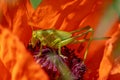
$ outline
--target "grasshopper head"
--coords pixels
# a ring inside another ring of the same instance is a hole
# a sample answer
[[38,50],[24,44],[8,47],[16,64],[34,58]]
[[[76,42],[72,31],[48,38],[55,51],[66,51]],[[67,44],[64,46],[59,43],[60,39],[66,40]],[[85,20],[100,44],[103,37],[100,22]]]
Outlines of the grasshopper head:
[[32,43],[30,43],[32,46],[34,48],[37,42],[38,41],[36,32],[34,30],[32,33],[32,37],[30,41]]

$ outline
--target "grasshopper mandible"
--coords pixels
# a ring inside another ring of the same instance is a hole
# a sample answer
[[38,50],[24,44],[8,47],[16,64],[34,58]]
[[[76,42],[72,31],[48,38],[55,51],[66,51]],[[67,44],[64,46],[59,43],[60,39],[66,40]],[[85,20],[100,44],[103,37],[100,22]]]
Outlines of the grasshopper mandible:
[[[32,47],[35,47],[35,45],[39,39],[40,43],[41,41],[40,48],[40,53],[37,55],[40,56],[42,52],[41,53],[42,49],[42,46],[45,46],[53,48],[58,49],[58,53],[61,57],[65,58],[63,57],[66,57],[61,54],[61,49],[62,47],[68,45],[66,44],[75,43],[79,43],[83,42],[88,41],[88,44],[84,55],[84,59],[82,60],[85,60],[88,53],[88,49],[92,40],[93,40],[93,36],[94,32],[93,28],[89,27],[91,26],[86,26],[86,27],[76,30],[69,32],[58,30],[53,29],[39,30],[33,31],[31,41]],[[79,40],[76,38],[78,38],[84,35],[86,35],[90,32],[92,33],[89,39],[83,39]],[[83,31],[85,32],[80,33],[75,36],[71,36],[75,33],[80,32]]]

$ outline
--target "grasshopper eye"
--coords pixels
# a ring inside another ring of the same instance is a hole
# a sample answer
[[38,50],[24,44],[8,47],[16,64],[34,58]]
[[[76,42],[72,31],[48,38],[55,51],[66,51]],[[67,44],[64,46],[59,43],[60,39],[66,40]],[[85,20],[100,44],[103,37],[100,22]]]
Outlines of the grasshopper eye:
[[33,37],[35,38],[37,36],[36,32],[33,31],[32,36]]

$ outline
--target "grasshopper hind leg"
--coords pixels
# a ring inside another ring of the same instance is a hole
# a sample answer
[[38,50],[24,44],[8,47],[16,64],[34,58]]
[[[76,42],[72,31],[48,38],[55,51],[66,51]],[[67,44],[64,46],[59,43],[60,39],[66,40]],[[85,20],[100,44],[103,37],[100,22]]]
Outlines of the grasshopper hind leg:
[[[79,42],[81,42],[79,43],[84,42],[88,40],[88,46],[87,44],[84,56],[83,61],[85,61],[88,53],[88,50],[92,40],[93,40],[93,36],[94,32],[93,28],[89,27],[91,26],[87,26],[83,28],[72,32],[73,33],[78,32],[84,30],[87,30],[83,32],[82,33],[75,36],[72,38],[76,39],[84,35],[83,39],[81,40],[74,40],[73,43],[75,42],[75,43]],[[87,36],[90,31],[91,33],[91,35],[89,39],[87,39]],[[81,47],[81,46],[82,45],[78,46]]]

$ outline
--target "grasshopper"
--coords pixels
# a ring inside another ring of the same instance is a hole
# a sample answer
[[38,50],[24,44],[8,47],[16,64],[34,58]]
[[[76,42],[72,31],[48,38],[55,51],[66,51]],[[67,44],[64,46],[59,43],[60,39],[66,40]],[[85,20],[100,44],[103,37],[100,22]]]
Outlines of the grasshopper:
[[[86,27],[76,30],[69,32],[58,30],[53,29],[39,30],[33,31],[31,41],[32,47],[35,47],[35,45],[39,39],[40,43],[41,41],[40,48],[40,53],[37,55],[40,56],[42,52],[41,53],[42,49],[42,46],[45,46],[53,48],[58,49],[58,53],[61,57],[65,58],[66,57],[61,54],[61,49],[62,47],[68,45],[66,44],[75,43],[79,43],[83,42],[88,41],[88,44],[84,55],[84,59],[85,61],[88,51],[88,49],[92,40],[93,40],[93,35],[94,31],[93,28],[89,27],[91,26],[86,26]],[[92,33],[89,39],[84,39],[80,40],[76,39],[84,35],[86,35],[90,32]],[[85,32],[79,33],[75,36],[72,35],[75,33],[83,31]]]

